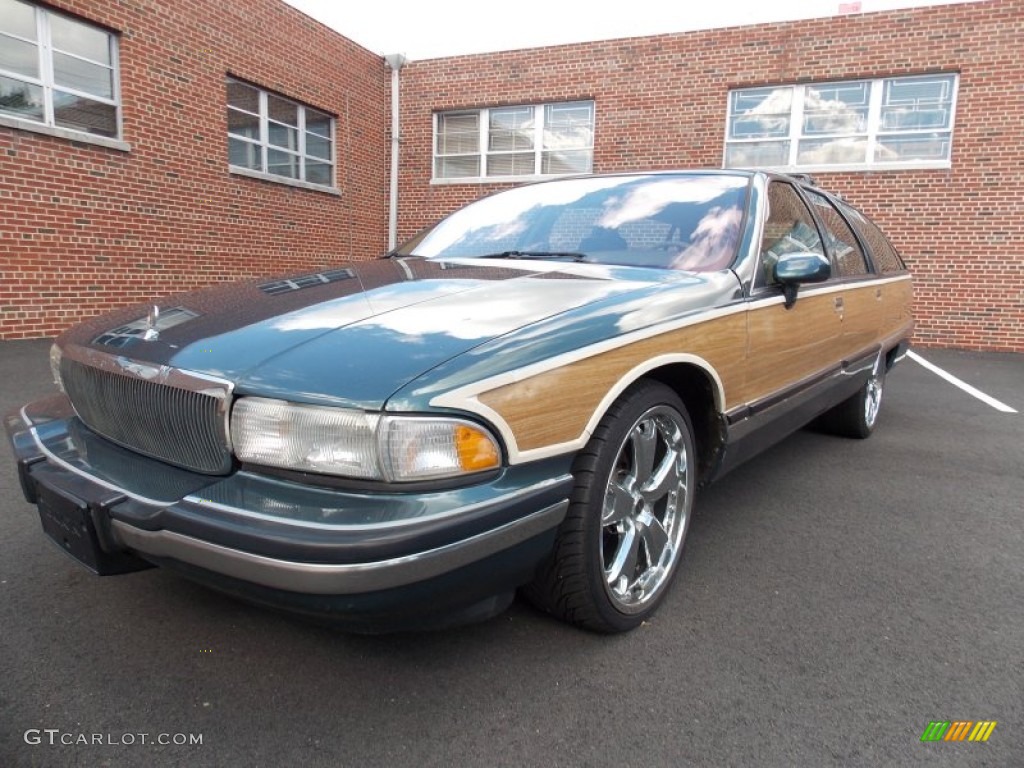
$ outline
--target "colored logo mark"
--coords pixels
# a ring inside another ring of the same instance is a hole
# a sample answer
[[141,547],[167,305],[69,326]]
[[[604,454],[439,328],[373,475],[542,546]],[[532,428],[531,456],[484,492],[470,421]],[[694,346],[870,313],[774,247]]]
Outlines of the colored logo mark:
[[920,739],[923,742],[950,741],[960,741],[983,742],[988,740],[997,724],[997,721],[930,721]]

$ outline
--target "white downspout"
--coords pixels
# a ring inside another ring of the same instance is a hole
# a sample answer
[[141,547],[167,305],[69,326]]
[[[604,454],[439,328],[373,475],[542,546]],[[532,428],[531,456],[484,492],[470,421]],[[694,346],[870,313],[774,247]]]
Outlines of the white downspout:
[[384,57],[391,70],[391,143],[390,178],[388,221],[388,252],[392,251],[396,247],[397,231],[399,164],[399,159],[401,138],[400,129],[400,71],[407,60],[405,54],[392,54]]

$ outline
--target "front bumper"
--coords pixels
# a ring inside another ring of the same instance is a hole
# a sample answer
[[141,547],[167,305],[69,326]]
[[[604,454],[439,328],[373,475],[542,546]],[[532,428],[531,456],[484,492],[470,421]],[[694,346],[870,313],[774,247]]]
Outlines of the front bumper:
[[[91,432],[77,418],[65,396],[57,395],[28,405],[5,418],[25,497],[38,506],[45,530],[59,545],[98,573],[120,573],[153,563],[169,567],[212,586],[264,603],[350,620],[360,627],[405,627],[404,616],[417,626],[506,594],[527,581],[550,547],[567,508],[571,482],[568,456],[507,469],[489,480],[466,487],[414,493],[358,491],[319,487],[244,471],[220,478],[192,473],[125,450]],[[57,507],[81,510],[71,525],[56,519]]]

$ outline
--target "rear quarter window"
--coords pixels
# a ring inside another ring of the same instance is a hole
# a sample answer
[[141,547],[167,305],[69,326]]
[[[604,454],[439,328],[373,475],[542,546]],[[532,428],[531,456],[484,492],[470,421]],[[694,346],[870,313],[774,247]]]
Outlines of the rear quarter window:
[[868,274],[869,270],[865,256],[853,232],[840,214],[826,197],[810,190],[805,191],[815,207],[825,226],[829,250],[838,268],[840,277],[860,277]]
[[906,267],[902,259],[888,239],[876,225],[855,209],[847,205],[842,205],[843,212],[856,230],[861,239],[867,246],[878,271],[883,274],[890,274],[905,271]]

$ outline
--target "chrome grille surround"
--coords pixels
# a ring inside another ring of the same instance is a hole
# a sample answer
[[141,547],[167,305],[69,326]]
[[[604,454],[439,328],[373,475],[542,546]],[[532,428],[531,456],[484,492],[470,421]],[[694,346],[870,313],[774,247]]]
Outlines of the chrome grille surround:
[[134,360],[73,345],[63,348],[60,368],[62,385],[82,422],[96,433],[128,449],[174,465],[205,474],[228,474],[232,465],[228,419],[233,385],[229,382],[202,374]]

